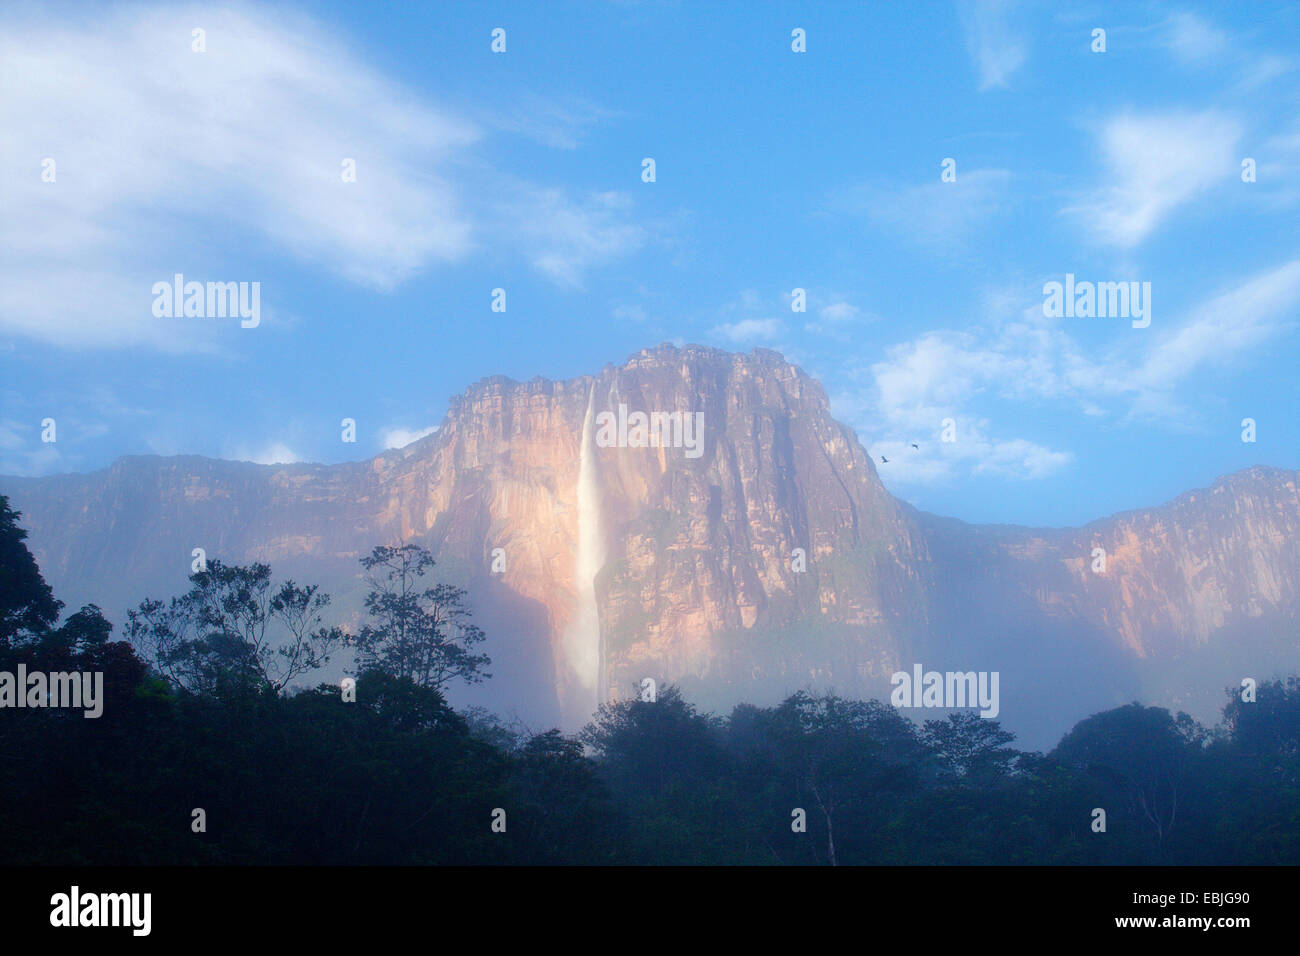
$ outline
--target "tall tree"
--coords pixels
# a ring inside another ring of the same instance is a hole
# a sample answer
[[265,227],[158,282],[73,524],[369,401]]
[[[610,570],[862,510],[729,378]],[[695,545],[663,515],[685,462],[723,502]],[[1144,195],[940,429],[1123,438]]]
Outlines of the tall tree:
[[924,725],[923,739],[952,775],[970,785],[988,786],[1006,778],[1010,773],[1019,753],[1007,746],[1015,740],[1015,735],[1003,729],[997,721],[982,717],[970,710],[949,714],[946,720],[927,720]]
[[436,563],[428,550],[412,543],[400,547],[378,546],[360,562],[368,573],[371,589],[364,604],[372,621],[363,626],[354,641],[363,670],[372,669],[410,680],[423,687],[440,690],[455,679],[472,685],[492,676],[484,670],[492,662],[487,655],[474,653],[474,648],[486,638],[482,630],[472,623],[465,590],[442,582],[426,587],[423,578]]
[[191,590],[167,604],[147,599],[128,613],[127,636],[169,680],[194,692],[205,692],[233,686],[251,686],[279,693],[294,679],[324,665],[345,636],[341,628],[324,626],[321,618],[331,599],[314,585],[300,588],[291,579],[274,588],[269,565],[258,563],[246,567],[227,566],[214,559],[206,569],[191,576]]
[[[832,694],[816,695],[798,691],[773,711],[771,733],[777,747],[777,764],[780,774],[792,785],[794,798],[811,804],[808,816],[817,818],[825,829],[825,862],[835,866],[843,859],[852,860],[866,852],[868,836],[856,822],[869,818],[883,798],[890,801],[895,793],[909,790],[924,764],[925,753],[910,722],[881,701],[853,701]],[[850,834],[856,838],[850,856],[844,856]]]
[[1165,708],[1145,707],[1137,702],[1097,714],[1078,723],[1060,742],[1052,755],[1065,764],[1087,772],[1120,796],[1139,826],[1147,829],[1161,845],[1180,819],[1188,787],[1188,780],[1208,738],[1204,729],[1186,714],[1171,715]]
[[1295,761],[1300,759],[1300,677],[1292,675],[1288,678],[1261,682],[1257,688],[1256,699],[1246,702],[1241,699],[1239,688],[1228,688],[1228,700],[1223,712],[1223,725],[1231,740],[1242,752],[1253,755],[1266,754]]
[[0,495],[0,648],[40,635],[53,626],[63,605],[54,598],[51,588],[43,579],[36,562],[25,543],[28,532],[17,523],[22,514],[12,510],[6,496]]

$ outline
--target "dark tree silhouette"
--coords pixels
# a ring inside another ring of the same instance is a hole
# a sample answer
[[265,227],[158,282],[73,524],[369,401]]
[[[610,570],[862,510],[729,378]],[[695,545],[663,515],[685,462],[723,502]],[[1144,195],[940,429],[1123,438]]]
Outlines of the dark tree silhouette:
[[1121,798],[1140,826],[1149,831],[1160,845],[1177,824],[1184,805],[1189,776],[1208,734],[1185,713],[1174,717],[1166,709],[1132,704],[1086,718],[1065,736],[1052,754],[1060,761],[1093,775]]
[[7,496],[0,495],[0,647],[5,647],[43,633],[51,628],[57,620],[63,605],[54,598],[52,591],[41,575],[36,562],[25,544],[27,531],[17,523],[22,514],[11,510]]
[[[13,864],[845,864],[1294,864],[1300,850],[1300,677],[1262,682],[1250,703],[1234,691],[1213,734],[1184,715],[1134,704],[1081,720],[1050,755],[1016,753],[1007,730],[967,712],[918,726],[885,703],[798,692],[776,706],[738,705],[727,720],[698,709],[672,686],[652,701],[633,699],[604,705],[580,737],[508,727],[480,710],[462,716],[434,685],[473,666],[444,648],[456,605],[418,582],[433,562],[421,549],[379,549],[373,557],[382,577],[371,602],[374,664],[359,675],[355,701],[330,685],[290,691],[286,680],[323,658],[312,641],[338,636],[320,621],[327,604],[314,588],[272,587],[269,569],[214,566],[168,607],[147,600],[132,618],[132,629],[179,678],[170,684],[113,635],[110,622],[91,604],[54,626],[58,606],[18,535],[12,512],[0,511],[0,535],[9,534],[8,562],[25,586],[8,592],[10,639],[0,646],[0,668],[103,673],[102,717],[88,721],[71,708],[6,708],[0,721],[0,863]],[[209,812],[209,832],[196,835],[186,825],[195,805]],[[496,807],[508,811],[508,835],[492,834],[488,814]],[[1106,835],[1088,829],[1094,806],[1109,810]]]
[[1018,752],[1006,746],[1015,740],[1015,735],[1003,729],[997,721],[984,718],[973,712],[963,711],[950,714],[946,720],[927,720],[924,725],[924,739],[949,772],[969,783],[987,786],[993,785],[1010,774],[1018,756]]
[[364,604],[372,622],[363,626],[354,640],[362,670],[374,669],[415,682],[419,686],[440,690],[456,679],[473,685],[491,676],[484,669],[491,664],[489,656],[472,652],[485,638],[483,631],[471,622],[466,590],[443,583],[423,587],[423,578],[436,563],[430,553],[420,546],[410,544],[399,547],[379,546],[361,561],[372,586]]
[[216,560],[190,577],[191,590],[167,604],[147,599],[128,613],[127,637],[167,679],[192,692],[253,688],[279,693],[297,678],[324,665],[346,636],[341,628],[323,626],[323,614],[331,599],[315,586],[300,587],[290,580],[274,588],[269,566],[259,563],[247,567],[227,566]]

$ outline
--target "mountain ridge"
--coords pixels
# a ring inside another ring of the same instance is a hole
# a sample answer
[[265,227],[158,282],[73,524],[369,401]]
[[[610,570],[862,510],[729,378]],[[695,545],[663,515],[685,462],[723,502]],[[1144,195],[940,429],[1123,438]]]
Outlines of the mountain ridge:
[[[1142,676],[1145,663],[1188,660],[1209,645],[1228,654],[1222,681],[1264,655],[1214,637],[1244,621],[1268,650],[1296,620],[1298,473],[1263,465],[1242,469],[1165,502],[1062,528],[974,524],[921,511],[889,494],[856,432],[834,419],[821,383],[771,349],[732,353],[705,347],[664,345],[574,379],[484,377],[453,397],[437,432],[358,462],[264,465],[195,456],[125,456],[95,472],[25,479],[0,477],[0,486],[31,531],[29,543],[57,593],[72,605],[96,599],[119,625],[123,607],[183,589],[193,547],[228,561],[260,560],[339,595],[342,614],[359,613],[359,556],[375,544],[416,541],[436,552],[442,573],[465,585],[495,642],[505,696],[546,719],[581,721],[607,691],[625,692],[646,676],[682,684],[717,706],[809,685],[880,696],[892,671],[919,661],[1008,672],[1021,702],[1004,708],[1008,721],[1041,711],[1055,721],[1153,686],[1167,697],[1207,698],[1210,690],[1165,687],[1168,675]],[[619,407],[704,415],[701,458],[667,447],[598,447],[585,432],[584,415]],[[574,636],[582,522],[599,523],[603,562],[594,580],[598,633]],[[597,642],[600,660],[600,688],[586,687],[573,671],[573,642]],[[580,501],[579,471],[585,456],[596,490]],[[1093,546],[1107,548],[1107,571],[1089,572]],[[503,574],[490,571],[496,549],[506,560]],[[1061,703],[1060,681],[1077,685]]]

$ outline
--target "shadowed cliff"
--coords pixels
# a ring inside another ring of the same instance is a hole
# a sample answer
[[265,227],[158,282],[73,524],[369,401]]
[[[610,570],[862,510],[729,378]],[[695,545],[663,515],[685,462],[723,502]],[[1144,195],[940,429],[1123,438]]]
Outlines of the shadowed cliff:
[[[195,547],[228,562],[259,561],[332,593],[343,624],[356,617],[363,591],[358,558],[376,544],[421,543],[438,555],[440,577],[469,587],[477,618],[489,635],[495,678],[470,698],[540,723],[582,721],[591,710],[575,691],[573,663],[563,641],[577,605],[576,559],[580,510],[597,508],[605,562],[595,577],[601,683],[609,695],[628,695],[646,677],[680,684],[705,705],[770,702],[801,687],[833,687],[843,695],[885,695],[891,673],[920,661],[928,670],[1000,670],[1003,719],[1031,744],[1052,737],[1086,712],[1141,697],[1205,714],[1243,676],[1267,677],[1294,648],[1297,582],[1297,472],[1251,468],[1160,507],[1117,515],[1077,529],[982,527],[920,513],[889,495],[853,431],[833,420],[822,386],[772,351],[733,354],[707,348],[662,346],[572,381],[485,379],[454,400],[437,433],[361,463],[266,466],[193,457],[129,457],[93,474],[0,480],[30,532],[29,543],[47,579],[70,606],[94,600],[119,627],[128,606],[183,590]],[[578,501],[580,446],[589,397],[608,426],[592,461],[596,493]],[[657,414],[661,431],[640,428],[634,413]],[[697,436],[672,430],[689,416],[703,425]],[[1094,547],[1106,551],[1105,572],[1094,571]]]

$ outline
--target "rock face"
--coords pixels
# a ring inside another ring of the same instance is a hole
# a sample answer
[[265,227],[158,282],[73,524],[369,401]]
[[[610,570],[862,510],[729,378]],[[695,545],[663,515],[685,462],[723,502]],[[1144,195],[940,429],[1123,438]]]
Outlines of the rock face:
[[[183,590],[194,547],[230,562],[257,560],[333,593],[343,620],[355,619],[365,587],[357,560],[377,543],[421,542],[439,557],[439,576],[467,586],[496,664],[483,701],[531,720],[577,725],[601,699],[633,692],[643,678],[676,682],[706,705],[764,701],[805,686],[832,686],[844,694],[883,694],[897,669],[1000,670],[1004,718],[1032,743],[1092,710],[1140,696],[1208,713],[1240,678],[1295,667],[1300,507],[1296,472],[1252,468],[1159,508],[1119,515],[1076,530],[976,527],[918,512],[889,495],[853,432],[832,419],[822,387],[773,351],[737,355],[704,348],[663,346],[573,381],[486,379],[457,398],[436,434],[368,461],[334,466],[265,466],[197,458],[124,458],[99,473],[0,481],[31,533],[29,542],[55,592],[72,607],[94,600],[119,624],[128,606]],[[1094,570],[1094,548],[1105,549],[1105,571]]]

